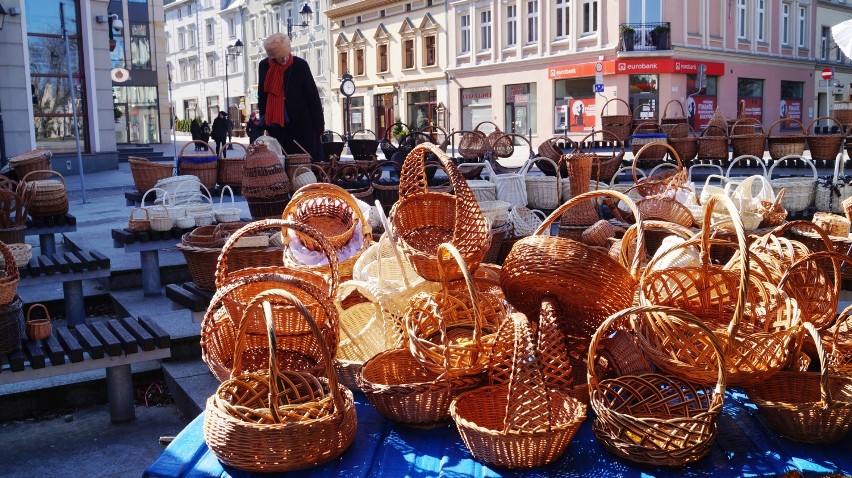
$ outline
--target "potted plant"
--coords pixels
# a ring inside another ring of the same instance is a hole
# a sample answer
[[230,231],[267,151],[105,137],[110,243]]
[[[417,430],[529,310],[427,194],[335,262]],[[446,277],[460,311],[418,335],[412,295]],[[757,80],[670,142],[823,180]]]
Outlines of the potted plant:
[[655,46],[657,50],[666,50],[670,49],[669,44],[669,34],[670,28],[668,24],[662,24],[655,27],[651,32],[652,41]]
[[625,24],[620,26],[620,31],[622,43],[622,51],[633,51],[635,42],[635,29]]

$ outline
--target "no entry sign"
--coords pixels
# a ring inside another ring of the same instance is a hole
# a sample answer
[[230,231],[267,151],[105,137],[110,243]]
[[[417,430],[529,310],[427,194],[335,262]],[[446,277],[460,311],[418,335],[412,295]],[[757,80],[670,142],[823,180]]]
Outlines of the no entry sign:
[[823,69],[821,74],[823,79],[828,80],[832,79],[833,75],[833,70],[828,67],[823,68]]

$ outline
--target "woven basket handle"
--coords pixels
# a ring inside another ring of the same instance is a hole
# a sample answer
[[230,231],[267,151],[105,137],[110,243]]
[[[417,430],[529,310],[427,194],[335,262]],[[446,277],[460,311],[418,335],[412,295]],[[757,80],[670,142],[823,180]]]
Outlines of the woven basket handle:
[[715,352],[717,375],[717,380],[714,390],[714,396],[711,403],[722,399],[727,383],[727,372],[724,352],[722,346],[714,333],[699,319],[687,312],[677,308],[655,305],[643,305],[625,309],[610,316],[600,325],[592,337],[588,352],[587,361],[588,365],[587,375],[592,407],[596,404],[595,395],[608,393],[600,387],[601,378],[597,373],[597,351],[601,340],[609,335],[608,331],[613,324],[622,324],[626,319],[641,320],[649,320],[655,329],[664,324],[668,333],[682,334],[684,329],[691,328],[700,330]]
[[[149,210],[143,207],[138,207],[140,208],[132,208],[130,212],[129,220],[133,221],[134,220],[148,220],[150,219]],[[140,211],[144,213],[144,219],[142,219],[136,216],[136,214]]]
[[229,274],[227,261],[229,254],[240,238],[246,235],[263,230],[277,228],[283,229],[288,228],[304,233],[317,242],[328,260],[330,272],[329,290],[325,291],[327,299],[333,298],[336,293],[339,282],[339,266],[337,256],[333,247],[325,236],[321,235],[317,230],[310,226],[298,222],[276,219],[266,219],[258,221],[251,222],[232,233],[226,242],[218,259],[215,277],[215,283],[217,288],[221,287],[227,280]]
[[[661,180],[663,182],[669,185],[686,182],[686,173],[678,153],[672,146],[667,143],[659,142],[651,142],[642,146],[639,151],[635,154],[633,162],[633,176],[634,182],[638,183],[639,181],[636,175],[636,166],[639,159],[645,152],[647,150],[653,147],[664,147],[668,150],[671,157],[675,159],[676,165],[679,172],[673,176],[667,177]],[[645,181],[654,180],[654,174],[649,174]]]
[[[806,272],[799,272],[799,270],[805,270],[816,265],[817,269],[821,269],[817,261],[831,259],[834,284],[832,297],[812,297],[813,300],[821,301],[832,300],[828,308],[832,311],[830,319],[826,324],[816,324],[821,327],[830,325],[836,311],[842,284],[841,273],[841,266],[844,262],[852,266],[852,259],[848,255],[835,252],[833,248],[826,251],[820,251],[809,254],[793,263],[785,272],[778,284],[778,289],[783,290],[789,281],[797,274],[806,274]],[[803,317],[803,321],[814,322],[813,317]],[[814,230],[819,229],[819,226],[815,226]],[[822,235],[826,234],[822,231]]]
[[27,182],[27,178],[33,175],[41,174],[45,176],[38,179],[41,180],[47,179],[52,176],[56,176],[63,185],[65,185],[65,180],[63,175],[56,171],[50,170],[40,170],[36,171],[32,171],[26,174],[19,182],[18,189]]
[[[28,309],[26,319],[26,323],[30,323],[32,322],[36,323],[45,322],[50,322],[51,319],[50,314],[47,308],[44,304],[38,303],[33,305]],[[31,319],[31,315],[34,309],[40,309],[43,311],[44,317],[43,319]]]
[[[405,273],[405,266],[400,252],[397,245],[395,234],[389,221],[381,205],[380,201],[376,198],[375,203],[381,223],[386,234],[396,261],[400,269],[402,278],[406,289],[410,289],[411,285],[408,279],[408,274]],[[382,268],[380,264],[378,271],[378,284],[382,285],[383,279]],[[378,261],[381,261],[381,253],[377,253]]]
[[225,185],[222,189],[220,196],[219,208],[222,209],[223,207],[223,200],[226,192],[230,193],[231,202],[231,206],[233,207],[235,203],[233,190],[232,189],[230,185]]
[[[848,322],[851,315],[852,317],[852,305],[849,305],[839,314],[835,322],[833,336],[833,344],[839,344],[841,339],[840,338],[841,325]],[[835,356],[841,352],[837,349],[834,349],[833,354]],[[846,330],[851,330],[848,325],[847,326]]]
[[[229,142],[223,146],[220,150],[218,157],[219,160],[228,159],[230,158],[225,158],[226,151],[230,148],[235,145],[240,147],[243,149],[244,155],[248,153],[247,147],[241,143],[235,142]],[[238,159],[244,159],[243,157]]]
[[432,152],[441,163],[448,176],[456,197],[453,239],[452,243],[463,253],[480,249],[482,240],[477,231],[483,230],[487,227],[486,220],[480,209],[475,197],[453,161],[442,151],[436,146],[430,143],[423,143],[415,147],[406,157],[401,170],[399,192],[400,200],[428,193],[428,186],[425,171],[425,155]]
[[679,117],[685,119],[686,117],[685,111],[682,103],[679,100],[673,99],[668,101],[665,106],[663,110],[663,114],[661,118],[669,118],[668,113],[669,106],[674,103],[679,106],[681,114]]
[[766,133],[766,137],[771,137],[771,133],[775,126],[786,122],[789,123],[793,123],[797,125],[801,132],[800,134],[796,135],[787,135],[792,137],[799,136],[805,136],[806,134],[805,128],[801,122],[795,119],[789,118],[781,118],[772,123]]
[[635,164],[631,166],[624,166],[619,168],[613,176],[610,181],[609,186],[612,188],[616,183],[618,176],[624,171],[635,169],[635,174],[641,174],[642,178],[646,178],[647,174],[641,168],[636,168]]
[[820,335],[815,326],[810,322],[804,322],[804,328],[810,335],[814,341],[816,348],[820,364],[820,407],[826,407],[830,406],[832,402],[829,372],[829,362],[827,352],[824,346]]
[[817,169],[814,164],[811,160],[803,156],[799,155],[786,155],[781,158],[773,163],[768,172],[767,176],[771,181],[773,172],[780,164],[786,160],[791,159],[800,160],[810,167],[813,173],[813,177],[814,181],[818,181],[818,173]]
[[574,197],[564,203],[551,213],[534,232],[533,235],[542,235],[549,231],[553,222],[574,206],[588,200],[600,197],[609,197],[625,203],[628,207],[633,215],[636,219],[637,233],[637,250],[630,262],[630,274],[638,280],[641,262],[641,257],[640,250],[644,250],[645,244],[643,221],[636,205],[627,195],[613,190],[600,190],[587,192]]
[[693,182],[692,175],[692,171],[695,169],[714,169],[719,171],[718,177],[724,177],[724,170],[721,165],[715,164],[705,164],[700,163],[692,165],[688,168],[687,175],[687,182]]
[[730,164],[725,174],[726,178],[730,178],[732,170],[735,165],[742,160],[753,160],[757,162],[760,166],[763,174],[761,175],[768,177],[768,175],[765,161],[763,159],[753,155],[742,155],[733,159]]
[[4,284],[8,284],[12,282],[16,282],[20,279],[20,274],[15,262],[14,255],[9,247],[4,242],[0,241],[0,253],[4,260],[4,265],[2,266],[7,275],[0,280]]
[[304,186],[294,193],[289,202],[282,213],[282,219],[288,220],[301,204],[310,200],[332,198],[341,200],[351,209],[354,216],[360,223],[361,234],[372,237],[372,228],[368,220],[353,195],[341,187],[334,184],[318,182]]
[[[686,227],[668,221],[656,220],[645,220],[643,224],[645,231],[660,230],[668,232],[674,235],[687,240],[693,237],[693,231]],[[618,260],[624,267],[629,267],[630,263],[630,249],[632,244],[635,244],[637,229],[636,224],[632,224],[625,230],[621,240],[621,245]],[[645,251],[637,251],[641,254],[640,259],[643,263],[646,256]]]
[[521,429],[527,430],[532,429],[538,431],[550,431],[552,423],[550,396],[541,373],[539,359],[529,321],[525,315],[518,313],[512,313],[509,320],[512,332],[512,348],[509,383],[507,389],[508,394],[503,423],[502,435],[507,435],[513,431]]
[[[738,184],[731,194],[731,198],[739,203],[741,209],[743,202],[752,202],[758,200],[765,200],[771,202],[775,202],[775,195],[766,176],[756,175],[751,175]],[[759,180],[761,183],[761,188],[760,193],[755,197],[753,193],[753,186],[754,182]]]
[[202,141],[196,140],[188,142],[180,149],[178,156],[179,157],[183,156],[186,149],[188,147],[191,145],[202,145],[211,153],[215,155],[216,154],[215,150],[211,147],[209,143]]
[[293,138],[293,143],[294,143],[302,150],[304,154],[308,154],[310,157],[310,155],[306,149],[297,141],[294,139]]
[[582,145],[586,144],[586,140],[590,138],[594,141],[595,135],[600,134],[605,138],[610,135],[612,142],[612,152],[614,156],[625,152],[624,143],[618,136],[609,131],[603,130],[596,130],[589,133],[580,140],[577,144],[577,150],[582,152],[583,148]]
[[811,131],[814,131],[814,127],[822,120],[829,120],[839,127],[840,127],[841,133],[832,135],[820,135],[821,137],[832,136],[837,136],[842,135],[843,129],[843,125],[840,124],[834,117],[830,116],[821,116],[814,119],[809,125],[807,129],[809,135]]
[[554,161],[547,157],[541,156],[526,160],[520,172],[520,173],[525,179],[528,175],[529,171],[534,164],[540,161],[549,162],[554,168],[556,173],[557,185],[557,190],[560,191],[559,184],[561,181],[561,169],[559,165]]
[[[356,291],[368,299],[373,307],[378,320],[383,321],[383,310],[381,306],[381,302],[377,294],[370,284],[366,282],[355,280],[349,280],[344,282],[339,286],[338,291],[334,299],[334,304],[338,312],[338,315],[342,317],[345,311],[342,302],[351,292]],[[346,335],[350,342],[358,351],[360,356],[364,358],[369,358],[369,352],[363,349],[361,342],[355,334],[359,332],[350,330],[345,321],[341,320],[339,323],[339,329]]]
[[613,98],[604,103],[604,104],[601,110],[601,116],[605,116],[606,107],[607,107],[609,103],[615,101],[623,103],[627,108],[628,112],[628,113],[632,118],[633,114],[632,109],[630,105],[627,102],[620,98]]
[[[445,263],[454,261],[462,273],[468,292],[471,301],[470,306],[474,314],[474,319],[473,340],[476,344],[471,359],[471,363],[475,363],[478,361],[479,353],[482,348],[481,339],[484,320],[479,305],[478,293],[472,277],[465,261],[458,250],[453,244],[447,243],[443,243],[438,246],[437,255],[438,270],[444,296],[449,297],[450,293],[448,286],[449,282],[446,278],[445,273]],[[439,320],[441,335],[441,341],[447,351],[450,347],[448,342],[447,331],[443,320]],[[449,367],[449,360],[446,365]]]

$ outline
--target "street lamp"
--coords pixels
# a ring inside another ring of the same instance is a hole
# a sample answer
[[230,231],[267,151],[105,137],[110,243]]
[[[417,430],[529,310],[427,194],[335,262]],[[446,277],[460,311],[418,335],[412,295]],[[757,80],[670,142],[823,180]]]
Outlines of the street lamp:
[[243,47],[243,44],[239,38],[233,45],[229,45],[226,49],[225,62],[225,95],[224,95],[226,111],[228,115],[228,142],[231,143],[231,138],[233,123],[231,115],[229,100],[228,73],[228,58],[231,57],[235,59],[241,55]]
[[292,40],[292,30],[293,26],[302,28],[308,27],[312,19],[313,14],[312,10],[306,2],[302,7],[299,12],[302,22],[298,24],[294,25],[292,23],[292,19],[288,17],[287,20],[287,34]]

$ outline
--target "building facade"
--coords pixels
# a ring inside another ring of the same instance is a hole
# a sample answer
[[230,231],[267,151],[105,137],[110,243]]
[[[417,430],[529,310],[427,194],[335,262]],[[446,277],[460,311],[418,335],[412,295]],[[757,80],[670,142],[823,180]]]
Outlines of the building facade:
[[[158,49],[158,29],[162,29],[162,0],[6,0],[3,6],[10,12],[0,33],[0,71],[0,102],[5,119],[2,130],[5,158],[37,148],[53,150],[53,168],[64,174],[74,174],[79,170],[75,155],[79,143],[84,171],[115,169],[118,163],[117,144],[158,142],[170,131],[167,117],[162,117],[159,111],[168,111],[166,76],[157,70],[165,63],[162,48]],[[69,42],[64,41],[63,26]]]

